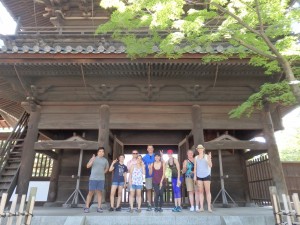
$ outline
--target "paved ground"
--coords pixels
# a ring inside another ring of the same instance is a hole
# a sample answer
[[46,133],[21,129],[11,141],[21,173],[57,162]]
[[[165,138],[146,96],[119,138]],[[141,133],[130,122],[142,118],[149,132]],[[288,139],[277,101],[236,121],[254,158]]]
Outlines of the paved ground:
[[[144,208],[140,214],[136,212],[132,213],[127,212],[127,209],[124,209],[120,212],[109,212],[106,210],[102,213],[97,213],[95,207],[91,208],[90,213],[84,213],[82,208],[43,207],[35,207],[33,212],[34,216],[31,225],[273,225],[275,224],[271,207],[246,207],[224,208],[215,208],[212,213],[206,212],[190,212],[186,209],[179,213],[172,212],[170,208],[166,209],[161,213],[153,212],[147,212]],[[3,224],[5,224],[7,218],[4,218]]]
[[[154,212],[147,212],[146,209],[143,209],[141,215],[147,216],[148,215],[154,216],[157,215],[161,215],[165,216],[169,215],[184,216],[199,216],[203,215],[208,216],[273,216],[272,207],[235,207],[231,208],[215,208],[212,214],[206,211],[201,213],[195,212],[190,212],[186,209],[179,213],[172,212],[170,208],[164,209],[164,212],[160,213]],[[139,215],[137,212],[132,214],[127,211],[124,207],[121,212],[109,212],[105,209],[103,213],[97,213],[95,207],[91,207],[90,213],[83,213],[83,208],[73,208],[51,207],[35,207],[34,212],[35,216],[90,216],[124,216]]]

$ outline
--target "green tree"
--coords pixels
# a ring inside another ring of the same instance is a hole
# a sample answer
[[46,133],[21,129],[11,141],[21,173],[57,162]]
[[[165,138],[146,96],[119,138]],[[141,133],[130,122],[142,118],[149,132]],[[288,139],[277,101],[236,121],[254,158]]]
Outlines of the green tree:
[[[274,103],[285,104],[300,103],[300,89],[296,79],[300,77],[299,69],[295,68],[295,62],[300,59],[299,36],[292,31],[292,23],[300,23],[300,12],[299,7],[292,7],[290,0],[169,0],[101,0],[100,5],[104,8],[109,8],[113,9],[110,20],[97,29],[97,33],[111,33],[113,38],[124,43],[127,48],[127,54],[132,58],[145,56],[150,54],[163,55],[169,58],[178,58],[184,53],[200,46],[205,49],[215,43],[226,42],[236,48],[225,48],[221,54],[208,54],[202,58],[205,62],[225,60],[230,57],[237,55],[241,58],[250,58],[249,63],[256,66],[263,66],[266,70],[266,74],[272,74],[276,72],[282,72],[285,79],[274,84],[267,83],[262,87],[260,92],[253,95],[242,105],[231,112],[231,117],[239,117],[245,113],[249,115],[254,109],[261,109],[264,100]],[[155,49],[159,49],[158,53]]]
[[286,138],[286,139],[284,143],[284,146],[279,149],[280,157],[282,161],[300,161],[300,127],[298,127],[295,131],[295,135],[291,135],[291,134],[283,136]]

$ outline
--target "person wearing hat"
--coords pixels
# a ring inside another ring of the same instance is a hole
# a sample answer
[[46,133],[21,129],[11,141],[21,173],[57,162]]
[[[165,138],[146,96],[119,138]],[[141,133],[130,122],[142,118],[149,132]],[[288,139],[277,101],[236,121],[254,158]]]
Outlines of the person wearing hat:
[[180,172],[180,165],[177,159],[173,157],[173,150],[169,149],[167,152],[169,159],[167,162],[167,166],[171,169],[172,173],[172,185],[174,198],[175,206],[172,210],[174,212],[180,212],[182,211],[181,204],[181,188],[182,178]]
[[152,179],[154,191],[155,193],[154,203],[155,207],[155,212],[162,212],[163,199],[163,195],[165,187],[165,181],[164,183],[165,173],[165,164],[163,160],[161,160],[161,155],[160,153],[156,153],[155,156],[155,162],[149,166],[149,174],[154,176],[152,178]]
[[202,145],[198,145],[197,148],[198,154],[195,158],[194,163],[194,175],[195,173],[194,179],[195,183],[197,183],[199,193],[200,201],[200,212],[204,211],[203,203],[204,205],[204,190],[206,194],[206,198],[209,212],[212,212],[211,205],[211,194],[210,190],[211,178],[211,170],[212,164],[211,151],[207,154],[205,154],[205,149]]

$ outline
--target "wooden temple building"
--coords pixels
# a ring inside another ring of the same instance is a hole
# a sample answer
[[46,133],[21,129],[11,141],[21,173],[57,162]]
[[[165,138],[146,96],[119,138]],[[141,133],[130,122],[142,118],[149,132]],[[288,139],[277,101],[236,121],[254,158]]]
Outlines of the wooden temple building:
[[[98,146],[103,146],[107,149],[106,156],[110,161],[121,153],[130,154],[133,149],[137,149],[146,154],[146,146],[151,143],[156,150],[172,148],[177,154],[182,163],[188,149],[194,149],[195,145],[202,144],[213,154],[212,187],[213,199],[220,189],[220,173],[218,153],[221,149],[224,175],[229,175],[225,182],[227,191],[236,202],[243,204],[251,202],[246,169],[246,161],[256,155],[269,152],[270,163],[280,164],[279,159],[270,155],[270,153],[278,154],[270,144],[250,140],[255,137],[273,131],[270,121],[273,121],[274,130],[282,129],[280,108],[273,107],[268,113],[255,112],[250,118],[230,119],[228,113],[259,89],[260,85],[266,82],[276,82],[281,74],[265,75],[263,69],[249,65],[248,60],[233,57],[224,62],[203,64],[200,59],[206,53],[222,54],[223,49],[233,47],[223,43],[204,48],[200,46],[184,54],[182,58],[173,60],[161,57],[148,57],[132,60],[126,57],[126,47],[107,36],[93,34],[98,25],[108,20],[109,13],[100,8],[97,1],[87,0],[47,0],[31,1],[2,0],[2,1],[18,24],[16,35],[0,36],[5,45],[0,48],[0,113],[3,125],[15,126],[14,130],[9,136],[1,135],[2,140],[7,139],[1,147],[0,164],[0,193],[7,192],[11,193],[17,185],[17,193],[27,193],[29,180],[50,180],[49,202],[65,202],[74,189],[76,180],[71,177],[77,173],[80,150],[83,150],[80,189],[86,194],[89,172],[85,165]],[[281,180],[273,180],[277,185]],[[107,181],[107,191],[110,185]],[[279,171],[272,171],[273,175]]]

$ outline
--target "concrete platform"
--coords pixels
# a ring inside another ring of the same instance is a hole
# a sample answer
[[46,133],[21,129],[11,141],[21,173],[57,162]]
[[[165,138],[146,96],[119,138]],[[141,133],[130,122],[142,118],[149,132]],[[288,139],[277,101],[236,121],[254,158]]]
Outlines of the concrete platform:
[[106,210],[102,213],[97,213],[95,208],[91,208],[90,213],[84,213],[82,208],[61,208],[35,207],[32,225],[201,225],[199,224],[208,225],[274,225],[275,223],[273,216],[271,207],[248,207],[226,208],[215,208],[213,213],[205,212],[198,213],[185,210],[179,213],[172,212],[171,209],[164,209],[164,212],[160,213],[153,212],[148,212],[144,210],[140,213],[135,212],[131,213],[127,212],[127,209],[124,209],[120,212],[109,212]]

